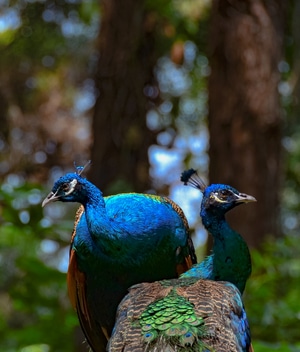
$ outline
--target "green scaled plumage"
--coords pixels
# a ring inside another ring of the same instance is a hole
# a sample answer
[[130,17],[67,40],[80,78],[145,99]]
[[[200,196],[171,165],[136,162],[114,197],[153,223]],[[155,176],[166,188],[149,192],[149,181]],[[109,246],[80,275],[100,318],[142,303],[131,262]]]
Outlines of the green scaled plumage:
[[129,293],[119,305],[114,331],[108,345],[108,352],[158,352],[162,351],[175,352],[181,352],[185,351],[192,352],[248,352],[252,351],[249,327],[239,291],[234,285],[224,282],[217,282],[192,278],[182,278],[171,280],[166,280],[158,282],[138,284],[130,288]]
[[193,345],[197,339],[200,341],[205,336],[204,321],[202,317],[197,317],[195,313],[193,305],[183,297],[178,294],[175,289],[172,289],[167,296],[160,299],[150,304],[142,314],[139,319],[139,323],[142,331],[142,338],[149,349],[154,342],[159,338],[163,341],[165,337],[165,341],[166,345],[175,346],[179,346],[184,349]]

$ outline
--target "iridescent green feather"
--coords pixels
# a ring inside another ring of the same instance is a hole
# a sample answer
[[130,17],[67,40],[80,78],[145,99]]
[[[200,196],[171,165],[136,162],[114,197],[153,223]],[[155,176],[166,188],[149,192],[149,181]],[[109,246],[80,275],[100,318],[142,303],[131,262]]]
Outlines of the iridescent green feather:
[[172,280],[135,285],[130,289],[128,294],[119,305],[114,331],[108,345],[107,351],[114,352],[247,352],[252,352],[249,326],[239,290],[232,284],[225,282],[216,282],[209,280],[203,280],[195,278],[183,278],[176,280]]
[[205,327],[203,317],[199,317],[195,314],[194,305],[182,296],[178,295],[175,289],[172,289],[168,295],[150,304],[141,315],[139,319],[139,323],[142,333],[142,338],[148,349],[151,349],[151,346],[159,342],[160,346],[166,346],[163,348],[172,351],[172,346],[176,346],[176,351],[184,351],[188,350],[193,351],[213,351],[207,345],[201,342],[203,338],[208,336]]

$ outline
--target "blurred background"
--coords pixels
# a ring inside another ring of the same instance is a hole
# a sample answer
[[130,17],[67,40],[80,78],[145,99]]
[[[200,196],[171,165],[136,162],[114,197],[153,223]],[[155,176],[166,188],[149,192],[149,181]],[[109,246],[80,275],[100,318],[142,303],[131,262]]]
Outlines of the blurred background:
[[7,352],[74,352],[86,351],[75,312],[71,309],[66,290],[66,275],[70,237],[76,208],[75,204],[55,204],[42,210],[41,203],[58,177],[74,169],[73,161],[80,166],[91,158],[92,164],[86,176],[107,195],[127,191],[148,192],[168,195],[184,209],[193,232],[199,260],[209,251],[210,243],[199,219],[200,193],[180,184],[180,173],[191,166],[209,183],[226,183],[256,197],[258,203],[233,210],[229,218],[231,225],[241,233],[250,246],[253,260],[253,273],[247,285],[244,299],[251,326],[255,351],[299,351],[300,304],[299,300],[300,254],[299,232],[300,224],[300,122],[299,117],[300,2],[293,0],[151,0],[67,0],[0,0],[0,325],[0,350]]

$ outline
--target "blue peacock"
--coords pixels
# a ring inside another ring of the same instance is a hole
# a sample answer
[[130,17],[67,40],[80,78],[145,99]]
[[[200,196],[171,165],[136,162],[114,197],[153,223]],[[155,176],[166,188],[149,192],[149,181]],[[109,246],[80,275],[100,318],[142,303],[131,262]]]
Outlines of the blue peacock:
[[50,193],[43,202],[43,206],[53,201],[72,202],[77,202],[82,205],[76,213],[74,229],[72,236],[68,274],[68,288],[70,300],[77,313],[82,329],[91,348],[95,352],[104,351],[114,325],[117,307],[130,286],[141,282],[175,278],[196,263],[196,257],[187,222],[183,212],[178,205],[168,198],[147,194],[130,193],[104,197],[99,189],[82,176],[85,167],[80,167],[73,173],[69,173],[63,176],[56,181]]
[[239,192],[229,185],[215,184],[207,187],[194,170],[190,169],[182,174],[181,179],[185,184],[189,184],[203,192],[200,214],[204,225],[214,238],[213,254],[183,274],[179,279],[165,280],[153,283],[143,283],[132,287],[119,306],[114,331],[107,350],[115,352],[124,351],[143,352],[172,351],[177,352],[188,351],[248,352],[253,351],[251,343],[250,329],[241,297],[247,280],[251,272],[251,259],[247,244],[238,233],[231,229],[225,219],[225,213],[239,204],[256,201],[254,197]]
[[195,267],[195,275],[200,278],[218,281],[228,281],[232,283],[243,293],[245,288],[246,282],[250,275],[252,267],[250,253],[247,244],[240,234],[233,230],[229,225],[225,218],[226,213],[233,208],[242,204],[257,201],[254,197],[240,192],[231,186],[222,184],[214,184],[207,186],[205,184],[194,169],[190,169],[182,173],[181,180],[185,185],[190,185],[195,188],[200,190],[203,194],[201,205],[200,215],[203,225],[213,237],[213,243],[212,254],[204,259],[202,262]]

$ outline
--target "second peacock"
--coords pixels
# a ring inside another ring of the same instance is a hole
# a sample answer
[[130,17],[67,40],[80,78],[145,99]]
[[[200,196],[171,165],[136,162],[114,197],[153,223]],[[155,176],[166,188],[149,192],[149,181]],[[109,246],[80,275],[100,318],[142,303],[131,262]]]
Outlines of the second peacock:
[[[226,213],[238,205],[257,201],[254,197],[240,192],[231,186],[223,184],[212,184],[207,187],[201,178],[193,168],[182,173],[181,180],[186,185],[190,185],[203,193],[201,205],[200,215],[203,224],[206,229],[213,237],[213,243],[212,254],[195,267],[195,275],[200,278],[218,281],[228,281],[234,284],[243,293],[252,268],[250,253],[247,244],[240,234],[231,228],[225,218]],[[186,275],[190,276],[190,273]]]

